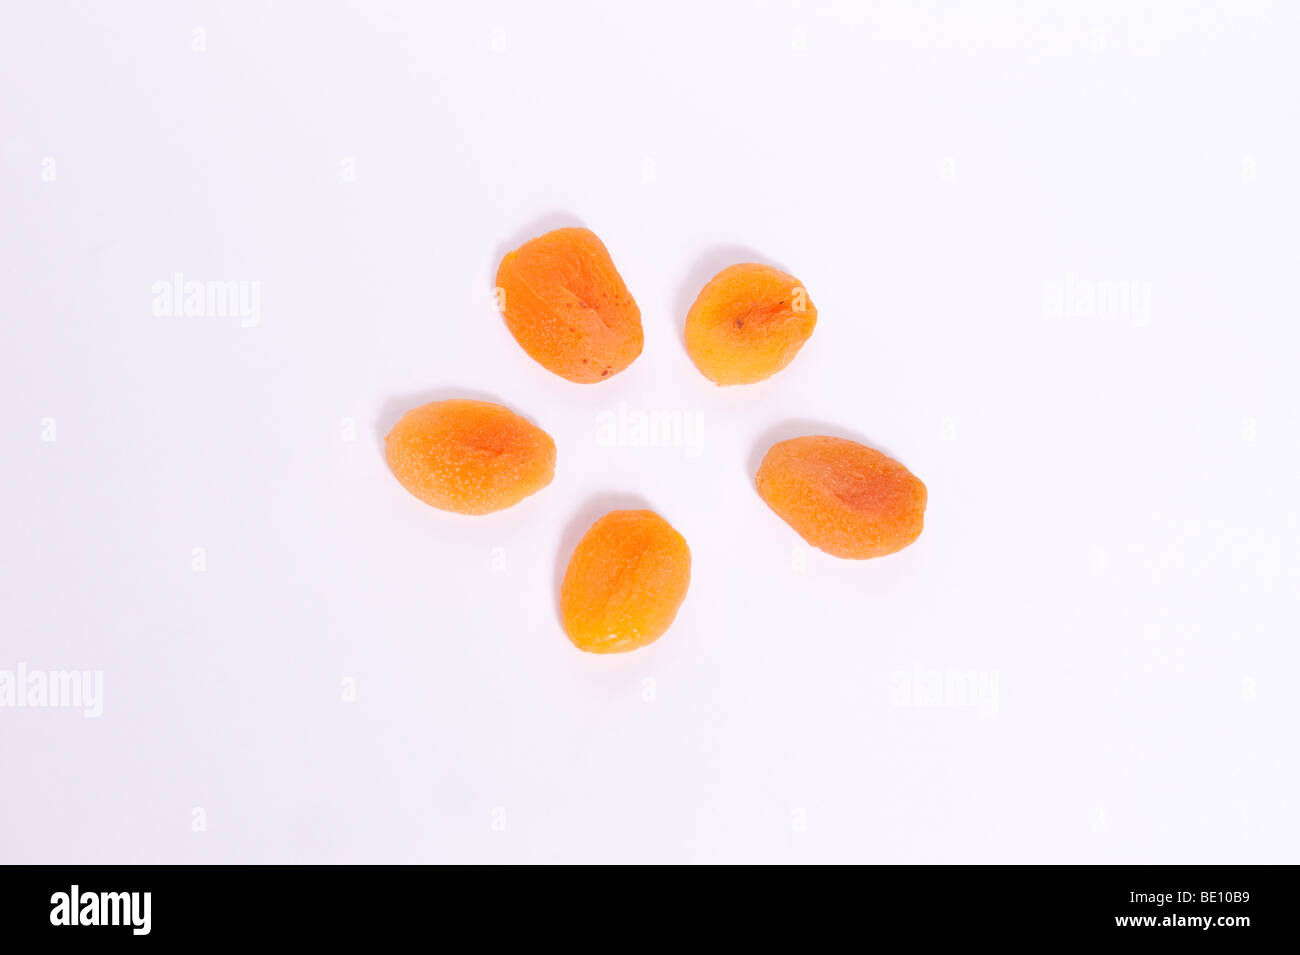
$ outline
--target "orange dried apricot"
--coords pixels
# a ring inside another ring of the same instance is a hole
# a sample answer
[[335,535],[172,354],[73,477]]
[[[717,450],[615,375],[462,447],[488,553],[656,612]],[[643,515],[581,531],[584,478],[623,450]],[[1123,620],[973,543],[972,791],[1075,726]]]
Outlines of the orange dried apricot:
[[789,274],[768,266],[750,263],[734,265],[723,270],[705,285],[686,316],[685,333],[687,351],[701,372],[718,385],[746,384],[763,380],[787,366],[814,331],[818,314],[801,283]]
[[498,301],[512,335],[532,358],[552,372],[576,383],[593,383],[609,378],[626,368],[640,355],[644,343],[640,311],[601,240],[586,228],[560,228],[533,239],[504,256],[497,273]]
[[770,508],[810,544],[836,557],[863,559],[891,554],[914,542],[921,533],[927,500],[927,487],[903,465],[879,451],[846,439],[824,436],[804,436],[776,443],[766,453],[756,475],[757,491]]
[[690,578],[691,554],[685,539],[659,515],[650,510],[615,510],[598,519],[577,545],[567,567],[561,589],[561,614],[568,637],[581,650],[597,653],[617,653],[636,649],[657,640],[672,623],[686,595]]
[[387,463],[398,481],[417,498],[436,508],[476,516],[507,508],[548,485],[553,477],[557,450],[551,436],[504,406],[485,401],[454,399],[429,403],[406,412],[385,439]]

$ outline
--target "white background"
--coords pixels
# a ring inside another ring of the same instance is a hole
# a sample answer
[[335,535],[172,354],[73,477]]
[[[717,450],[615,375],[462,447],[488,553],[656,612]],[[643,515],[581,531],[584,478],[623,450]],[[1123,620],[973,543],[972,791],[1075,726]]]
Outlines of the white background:
[[[1300,427],[1295,372],[1300,311],[1300,19],[1293,4],[720,4],[56,3],[7,8],[0,33],[2,242],[3,624],[0,667],[103,670],[105,711],[0,708],[0,859],[13,862],[278,861],[797,861],[1296,862]],[[644,313],[645,353],[609,383],[579,387],[552,376],[521,352],[492,306],[500,254],[549,227],[576,222],[602,236]],[[844,563],[807,548],[752,492],[752,470],[772,439],[813,431],[855,436],[896,456],[929,485],[927,530],[915,546],[883,560]],[[554,435],[560,455],[553,485],[509,511],[472,519],[427,509],[393,481],[381,457],[382,435],[414,403],[454,395],[488,396],[521,411]],[[690,593],[674,626],[655,646],[600,658],[572,649],[556,620],[556,584],[575,539],[605,507],[652,505],[687,537],[695,559]],[[679,338],[686,307],[715,270],[757,258],[801,278],[821,312],[817,332],[788,370],[754,387],[718,390],[691,366]],[[261,283],[261,319],[155,316],[152,287],[175,274]],[[700,443],[658,448],[598,441],[597,421],[621,408],[700,415]],[[1052,295],[1068,280],[1151,290],[1150,314],[1052,315]],[[996,705],[945,695],[903,706],[919,679],[976,674]]]

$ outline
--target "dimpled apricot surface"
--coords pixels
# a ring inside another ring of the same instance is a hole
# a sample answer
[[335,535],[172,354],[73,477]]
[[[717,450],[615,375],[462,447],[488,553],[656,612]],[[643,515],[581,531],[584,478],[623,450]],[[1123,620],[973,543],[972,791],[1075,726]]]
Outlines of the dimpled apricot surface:
[[583,228],[560,228],[529,241],[503,258],[497,276],[501,308],[510,331],[529,356],[552,372],[576,383],[601,382],[626,368],[642,352],[643,338],[640,311],[601,240],[591,231]]
[[901,464],[877,450],[846,439],[823,436],[806,436],[780,442],[770,447],[756,474],[757,491],[770,508],[812,545],[836,557],[858,559],[872,558],[894,553],[915,541],[922,531],[927,492],[925,485]]
[[561,589],[561,614],[568,637],[580,649],[596,653],[626,652],[654,642],[668,629],[686,595],[690,578],[691,556],[686,540],[660,516],[650,510],[617,510],[600,517],[579,542],[568,565]]
[[762,380],[786,367],[813,333],[818,314],[801,283],[791,275],[761,264],[738,264],[725,269],[706,284],[689,311],[685,327],[686,349],[701,372],[718,385],[748,384]]
[[507,508],[548,485],[553,477],[557,450],[550,435],[503,406],[485,401],[454,399],[429,403],[406,412],[385,439],[387,463],[399,482],[416,497],[435,508],[466,514],[479,515]]

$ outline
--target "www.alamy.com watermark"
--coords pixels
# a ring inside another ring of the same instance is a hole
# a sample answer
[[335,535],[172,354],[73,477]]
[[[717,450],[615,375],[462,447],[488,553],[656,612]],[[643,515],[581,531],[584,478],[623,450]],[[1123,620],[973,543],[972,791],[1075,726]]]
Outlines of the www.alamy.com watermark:
[[152,287],[153,298],[152,309],[155,317],[190,318],[238,318],[242,327],[248,328],[257,327],[260,323],[261,282],[254,280],[202,280],[186,279],[183,273],[177,272],[169,279],[157,280]]
[[605,410],[597,413],[595,419],[595,443],[601,447],[641,447],[681,449],[687,457],[700,457],[703,448],[704,416],[701,410],[671,409],[638,409],[621,402],[615,410]]
[[1152,319],[1152,283],[1148,281],[1128,280],[1096,280],[1077,277],[1067,272],[1063,281],[1053,280],[1046,282],[1044,288],[1044,315],[1049,318],[1064,319],[1128,319],[1135,328],[1149,326]]
[[999,711],[999,671],[944,669],[930,669],[917,664],[910,669],[894,671],[891,676],[891,703],[898,708],[919,708],[974,709],[983,717],[995,716]]
[[0,670],[0,708],[54,708],[81,709],[85,718],[99,718],[103,711],[103,672],[84,670],[51,670],[31,669],[24,663],[19,663],[15,670]]

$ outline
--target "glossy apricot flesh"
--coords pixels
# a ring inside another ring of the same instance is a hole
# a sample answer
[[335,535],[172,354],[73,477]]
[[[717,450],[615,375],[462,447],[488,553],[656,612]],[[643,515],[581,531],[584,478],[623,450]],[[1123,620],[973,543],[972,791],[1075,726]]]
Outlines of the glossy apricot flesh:
[[398,481],[417,498],[438,509],[479,516],[509,507],[548,485],[553,477],[557,450],[551,436],[504,406],[485,401],[454,399],[429,403],[406,412],[385,438],[387,463]]
[[757,491],[765,502],[808,543],[838,558],[863,559],[892,554],[915,541],[922,531],[927,498],[927,487],[904,466],[881,452],[850,440],[825,436],[806,436],[780,442],[770,447],[756,474]]
[[571,556],[561,587],[561,615],[567,635],[578,648],[592,653],[615,653],[633,650],[657,640],[671,625],[688,591],[692,555],[684,538],[660,516],[649,510],[616,510],[604,515],[586,532]]
[[685,327],[686,349],[699,370],[718,385],[748,384],[762,380],[786,367],[813,333],[817,320],[817,311],[799,280],[784,272],[761,264],[739,264],[724,269],[705,285],[687,315]]
[[591,231],[583,228],[560,228],[530,240],[504,257],[497,272],[498,301],[512,335],[532,358],[552,372],[576,383],[593,383],[608,379],[630,365],[642,352],[643,338],[640,311],[601,240]]

